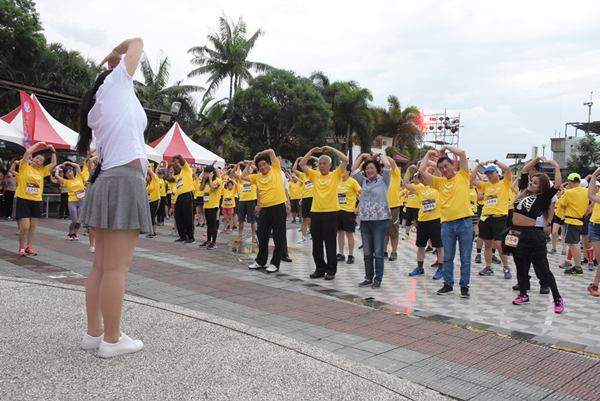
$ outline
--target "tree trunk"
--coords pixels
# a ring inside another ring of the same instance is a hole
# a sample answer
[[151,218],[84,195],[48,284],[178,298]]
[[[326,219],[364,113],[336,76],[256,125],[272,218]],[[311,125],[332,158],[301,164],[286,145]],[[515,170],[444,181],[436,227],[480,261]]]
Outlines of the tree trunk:
[[345,151],[344,153],[348,155],[349,159],[349,163],[353,164],[352,151],[353,145],[351,142],[351,124],[348,123],[347,128],[346,138]]
[[234,75],[232,75],[234,74],[230,75],[230,84],[229,97],[229,101],[231,101],[232,97],[232,93],[233,85]]

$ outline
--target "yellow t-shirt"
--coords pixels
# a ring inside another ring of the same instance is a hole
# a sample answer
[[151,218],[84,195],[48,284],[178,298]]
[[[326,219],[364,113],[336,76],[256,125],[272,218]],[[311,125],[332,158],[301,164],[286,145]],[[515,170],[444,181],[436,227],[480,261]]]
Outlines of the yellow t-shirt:
[[[408,191],[407,194],[407,202],[406,207],[409,208],[420,208],[420,200],[416,194],[412,192]],[[389,198],[389,194],[388,192],[388,196]],[[421,185],[423,184],[418,184]]]
[[166,185],[164,179],[160,179],[159,177],[159,193],[161,197],[166,197]]
[[402,205],[404,212],[406,207],[408,199],[408,195],[409,191],[405,188],[401,190],[400,189],[399,197],[400,203],[401,201],[401,207]]
[[[484,203],[483,197],[482,199],[477,201],[477,204],[483,206],[485,202]],[[477,189],[478,193],[479,195],[479,193],[483,193],[484,192],[480,189]]]
[[583,187],[575,187],[577,188],[567,189],[560,199],[561,205],[566,206],[565,213],[565,223],[578,226],[582,226],[584,223],[576,218],[583,218],[587,210],[589,204],[589,200],[587,196],[588,189]]
[[43,178],[50,175],[50,171],[48,165],[38,170],[35,169],[28,163],[22,163],[19,168],[18,181],[18,186],[15,194],[18,198],[35,201],[42,201],[42,196],[44,184],[44,180]]
[[289,195],[291,200],[297,199],[301,199],[302,198],[303,186],[303,182],[301,181],[295,182],[290,180],[289,185]]
[[88,168],[87,163],[84,163],[83,168],[81,172],[81,174],[84,185],[87,185],[89,181],[90,173]]
[[313,196],[313,190],[314,186],[312,181],[310,181],[309,177],[301,171],[298,176],[299,179],[303,181],[304,185],[303,186],[302,198],[312,198]]
[[396,168],[391,171],[391,177],[390,184],[388,190],[388,201],[390,209],[401,206],[399,195],[401,179],[400,168]]
[[256,185],[249,182],[245,181],[240,178],[238,181],[238,187],[240,195],[239,202],[246,201],[253,201],[257,199]]
[[221,206],[224,208],[233,208],[236,206],[237,188],[235,187],[231,189],[231,190],[227,188],[223,188],[222,191],[222,201]]
[[[594,202],[594,206],[590,221],[591,222],[595,224],[600,224],[600,204]],[[557,209],[559,208],[558,204],[560,203],[560,198],[557,204]],[[600,190],[599,188],[597,195],[600,195]]]
[[147,190],[149,197],[149,202],[152,202],[160,200],[160,180],[158,176],[154,175],[151,180],[150,183],[147,183]]
[[555,203],[555,215],[559,218],[563,220],[564,220],[564,209],[563,209],[560,207],[561,201],[560,197]]
[[286,202],[287,198],[285,193],[285,189],[282,176],[280,162],[272,162],[271,168],[266,176],[259,172],[258,173],[249,175],[250,183],[257,186],[260,192],[262,208],[269,207],[278,205]]
[[354,178],[350,177],[345,181],[341,181],[338,186],[338,201],[341,211],[351,212],[353,213],[356,207],[356,202],[357,196],[361,188],[357,181]]
[[175,190],[175,182],[168,182],[167,185],[169,191],[171,196],[171,203],[176,203],[177,197],[178,195]]
[[191,169],[187,161],[182,167],[180,173],[174,177],[175,181],[175,189],[177,196],[185,193],[194,191],[193,174]]
[[62,185],[68,189],[68,201],[71,202],[82,200],[85,198],[85,186],[84,181],[81,174],[78,174],[71,180],[64,179]]
[[481,188],[484,195],[484,206],[482,212],[482,216],[499,214],[507,216],[508,214],[509,192],[512,192],[511,188],[511,181],[504,179],[495,184],[487,182],[481,182]]
[[442,178],[433,176],[433,187],[439,191],[440,200],[441,222],[452,221],[473,216],[473,212],[470,206],[469,196],[470,184],[470,176],[467,171],[460,169],[453,178],[449,180],[444,177]]
[[201,179],[199,178],[197,178],[193,180],[194,190],[194,198],[196,199],[202,197],[203,197],[204,193],[199,189],[201,184]]
[[313,197],[313,201],[311,209],[311,213],[332,212],[340,210],[337,193],[338,186],[344,177],[340,167],[335,170],[330,172],[326,175],[322,175],[320,171],[310,170],[309,168],[309,179],[314,184]]
[[478,191],[476,187],[473,187],[469,192],[469,197],[471,208],[474,212],[476,210],[478,202],[477,197],[478,199]]
[[203,197],[204,203],[204,209],[210,209],[219,207],[219,203],[222,191],[222,182],[221,178],[217,178],[213,180],[214,191],[211,189],[208,180],[206,183],[204,189],[204,193]]
[[431,221],[442,218],[439,205],[439,192],[434,188],[430,186],[426,186],[422,184],[414,185],[414,191],[420,201],[420,206],[418,218],[418,221]]
[[514,201],[516,196],[513,190],[511,189],[509,189],[508,196],[509,199],[508,204],[508,210],[514,210]]

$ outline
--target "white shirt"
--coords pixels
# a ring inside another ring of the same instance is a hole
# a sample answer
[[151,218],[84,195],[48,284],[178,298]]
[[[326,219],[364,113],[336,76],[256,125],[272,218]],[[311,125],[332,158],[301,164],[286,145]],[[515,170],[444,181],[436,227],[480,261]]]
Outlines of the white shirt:
[[96,145],[98,149],[103,171],[116,167],[125,165],[134,160],[140,159],[144,174],[148,167],[144,136],[147,120],[144,110],[135,95],[133,84],[133,78],[128,74],[124,62],[120,62],[118,66],[108,75],[96,94],[96,102],[88,114],[88,124],[94,131],[96,138]]

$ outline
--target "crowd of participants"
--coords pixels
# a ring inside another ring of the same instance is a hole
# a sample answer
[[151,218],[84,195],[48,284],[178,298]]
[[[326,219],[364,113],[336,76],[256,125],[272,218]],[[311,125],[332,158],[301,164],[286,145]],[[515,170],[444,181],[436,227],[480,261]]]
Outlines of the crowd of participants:
[[[519,179],[514,177],[509,166],[492,159],[470,170],[465,151],[451,146],[429,150],[420,162],[407,168],[403,175],[392,157],[373,153],[359,155],[351,166],[349,158],[331,146],[316,147],[295,161],[290,171],[283,170],[281,157],[269,148],[246,160],[219,168],[216,164],[193,167],[180,155],[153,165],[148,162],[144,148],[145,114],[133,91],[133,77],[143,51],[143,42],[138,38],[124,40],[100,63],[108,65],[91,90],[83,94],[77,152],[86,159],[80,164],[68,159],[58,166],[55,148],[40,141],[27,149],[20,160],[13,160],[2,173],[6,219],[17,219],[20,256],[36,256],[33,248],[38,221],[44,213],[42,198],[45,178],[62,188],[60,217],[71,216],[67,239],[76,242],[82,225],[89,235],[90,251],[96,254],[86,284],[87,329],[80,346],[87,350],[97,349],[100,357],[110,357],[142,350],[143,341],[131,339],[119,329],[126,277],[140,232],[150,239],[158,237],[156,227],[172,219],[174,242],[189,246],[196,243],[197,229],[207,228],[198,247],[215,251],[219,234],[230,234],[237,230],[236,243],[249,234],[251,243],[259,245],[257,256],[249,268],[277,272],[282,261],[292,262],[287,252],[287,219],[301,224],[299,245],[311,242],[314,267],[311,279],[335,280],[339,261],[354,265],[355,231],[360,224],[365,276],[359,287],[381,288],[387,261],[398,260],[398,245],[416,233],[417,261],[409,276],[425,276],[425,253],[432,252],[438,256],[430,278],[444,281],[437,295],[453,294],[455,285],[454,270],[455,259],[459,267],[460,298],[469,298],[472,251],[476,243],[475,263],[485,263],[478,275],[493,276],[495,264],[501,264],[503,277],[510,280],[509,256],[513,258],[517,277],[515,306],[529,303],[531,265],[540,283],[540,294],[552,293],[555,312],[561,313],[565,308],[547,259],[547,244],[551,241],[551,253],[556,253],[560,235],[566,260],[561,266],[567,276],[583,276],[583,265],[594,271],[600,246],[600,199],[598,178],[600,169],[584,179],[577,173],[570,174],[564,184],[557,163],[539,156],[525,165]],[[588,288],[592,296],[598,296],[599,270]],[[554,166],[553,182],[541,169],[541,162]],[[90,149],[93,128],[99,152]],[[269,239],[275,244],[269,260]],[[334,169],[331,154],[340,161]]]

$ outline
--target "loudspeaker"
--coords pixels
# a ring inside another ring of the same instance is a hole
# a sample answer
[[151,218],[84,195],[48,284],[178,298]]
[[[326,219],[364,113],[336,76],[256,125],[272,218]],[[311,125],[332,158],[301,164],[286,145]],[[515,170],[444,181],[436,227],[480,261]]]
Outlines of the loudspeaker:
[[242,150],[242,152],[235,152],[234,155],[234,159],[233,163],[236,164],[244,160],[245,158],[245,154]]

